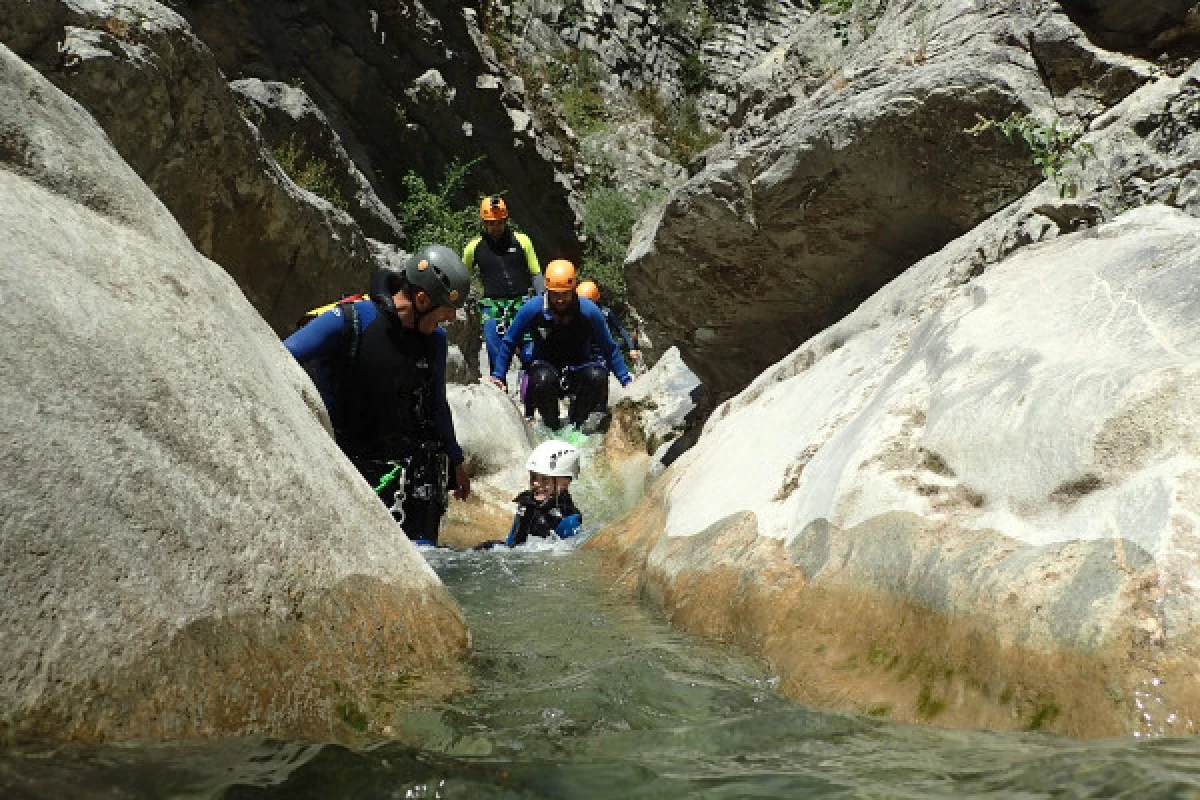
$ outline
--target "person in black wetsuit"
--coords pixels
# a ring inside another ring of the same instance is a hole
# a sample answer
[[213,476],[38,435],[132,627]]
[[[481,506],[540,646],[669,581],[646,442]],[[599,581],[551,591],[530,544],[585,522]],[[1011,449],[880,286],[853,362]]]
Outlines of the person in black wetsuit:
[[561,440],[547,440],[532,451],[526,466],[530,473],[530,488],[513,499],[517,506],[512,526],[505,543],[511,547],[525,543],[530,537],[543,538],[570,538],[579,532],[582,524],[582,514],[573,502],[568,488],[573,479],[578,478],[580,457],[579,449]]
[[529,236],[511,229],[508,224],[509,214],[506,203],[499,195],[483,198],[479,211],[484,233],[468,242],[463,252],[463,261],[468,269],[477,268],[483,288],[483,294],[479,306],[490,372],[497,359],[501,340],[521,305],[533,294],[540,294],[545,289],[540,264]]
[[471,491],[463,453],[457,442],[446,394],[445,372],[448,344],[440,324],[453,320],[469,291],[469,273],[454,250],[435,244],[414,253],[402,271],[378,270],[372,275],[370,299],[341,303],[290,335],[284,344],[301,365],[311,366],[333,425],[337,443],[393,512],[411,540],[436,545],[441,518],[447,507],[447,491],[453,487],[455,496],[465,500]]
[[609,306],[602,303],[599,286],[593,281],[586,280],[579,283],[577,290],[577,295],[591,300],[600,308],[613,339],[628,355],[632,366],[641,360],[641,354],[636,333],[631,336],[622,323],[616,312]]

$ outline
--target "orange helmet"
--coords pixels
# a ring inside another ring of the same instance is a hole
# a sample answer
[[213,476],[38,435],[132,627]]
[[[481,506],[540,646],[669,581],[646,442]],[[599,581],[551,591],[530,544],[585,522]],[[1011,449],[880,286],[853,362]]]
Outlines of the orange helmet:
[[584,297],[596,303],[600,303],[600,290],[596,283],[590,280],[587,280],[580,283],[576,289],[577,293],[580,297]]
[[485,221],[502,220],[506,220],[509,216],[505,201],[498,195],[492,195],[482,200],[480,208],[480,218]]
[[576,269],[572,262],[565,259],[557,259],[552,261],[547,265],[544,275],[545,289],[549,291],[574,291],[577,284]]

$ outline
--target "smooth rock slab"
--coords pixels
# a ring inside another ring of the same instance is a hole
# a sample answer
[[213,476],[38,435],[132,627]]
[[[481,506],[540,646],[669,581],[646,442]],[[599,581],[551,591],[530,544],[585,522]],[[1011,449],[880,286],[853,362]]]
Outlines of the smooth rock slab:
[[642,586],[685,625],[740,641],[765,653],[784,674],[785,688],[810,701],[949,725],[1050,727],[1077,735],[1184,732],[1199,713],[1196,584],[1200,576],[1200,271],[1200,222],[1172,208],[1153,206],[1129,212],[1110,224],[1025,248],[973,279],[964,279],[954,247],[923,260],[845,319],[774,366],[711,417],[697,445],[668,470],[651,498],[607,542],[641,565]]
[[197,253],[170,214],[119,155],[87,112],[0,45],[0,289],[7,310],[0,325],[0,509],[0,736],[111,739],[246,735],[327,738],[381,730],[399,719],[408,704],[463,686],[459,666],[469,638],[455,602],[324,430],[320,399],[306,376],[225,272]]

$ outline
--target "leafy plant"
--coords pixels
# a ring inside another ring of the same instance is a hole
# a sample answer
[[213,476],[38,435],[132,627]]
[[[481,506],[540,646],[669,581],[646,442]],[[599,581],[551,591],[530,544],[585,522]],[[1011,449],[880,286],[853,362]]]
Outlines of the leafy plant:
[[998,130],[1011,142],[1023,144],[1030,154],[1031,163],[1039,169],[1045,179],[1054,181],[1061,197],[1071,197],[1077,193],[1079,174],[1089,157],[1095,157],[1094,149],[1091,144],[1079,141],[1083,134],[1083,128],[1064,128],[1059,126],[1060,120],[1055,119],[1048,126],[1026,114],[1014,112],[1005,119],[998,121],[978,115],[978,124],[965,131],[977,136],[989,130]]
[[878,18],[886,8],[886,0],[820,0],[818,10],[832,17],[835,33],[844,47],[849,46],[853,32],[857,31],[864,41],[874,33]]
[[588,192],[584,202],[582,228],[589,241],[583,258],[581,272],[585,278],[598,282],[605,303],[623,312],[627,306],[624,270],[624,259],[630,244],[634,225],[641,214],[657,197],[653,192],[643,192],[632,198],[627,194],[609,186],[598,186]]
[[440,243],[460,253],[471,238],[478,234],[478,211],[471,205],[463,205],[457,202],[470,171],[483,157],[465,163],[455,159],[446,167],[441,182],[431,190],[423,177],[414,171],[407,172],[400,183],[404,195],[397,205],[397,217],[403,227],[407,249],[412,250],[431,243]]
[[679,78],[685,94],[692,95],[697,94],[705,88],[708,82],[709,74],[708,67],[698,53],[693,51],[683,58],[679,65]]
[[546,76],[564,117],[573,130],[583,136],[604,128],[606,118],[605,105],[599,86],[606,74],[588,51],[572,51],[565,61],[550,62],[546,67]]
[[705,124],[700,114],[698,106],[694,97],[684,97],[681,101],[669,104],[664,101],[659,93],[652,88],[634,93],[633,97],[639,108],[651,118],[655,135],[667,145],[673,160],[680,164],[685,165],[698,154],[720,139],[720,134]]
[[297,134],[293,133],[287,140],[271,148],[276,161],[285,172],[298,186],[323,198],[339,209],[345,210],[348,206],[337,185],[334,169],[323,159],[308,155],[305,144]]

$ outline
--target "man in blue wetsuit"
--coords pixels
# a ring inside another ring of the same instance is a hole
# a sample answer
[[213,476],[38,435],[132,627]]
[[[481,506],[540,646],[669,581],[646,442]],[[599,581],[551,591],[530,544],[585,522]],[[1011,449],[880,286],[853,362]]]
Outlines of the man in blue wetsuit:
[[456,252],[438,244],[419,249],[406,263],[403,271],[377,270],[372,277],[370,299],[341,303],[292,334],[283,344],[301,364],[314,369],[317,384],[333,424],[337,443],[394,513],[409,538],[436,545],[441,518],[447,507],[447,490],[453,487],[455,496],[465,500],[471,490],[463,453],[457,442],[446,394],[447,337],[439,325],[452,320],[469,293],[469,274]]
[[564,396],[570,396],[569,421],[578,428],[603,402],[610,369],[624,387],[632,380],[618,347],[612,338],[600,309],[591,301],[576,294],[577,278],[574,264],[559,258],[546,266],[544,295],[527,301],[521,308],[502,339],[497,361],[492,366],[491,381],[502,390],[507,390],[505,378],[512,357],[528,332],[533,336],[531,360],[527,368],[527,383],[524,396],[527,418],[536,410],[548,428],[560,428],[559,399]]

